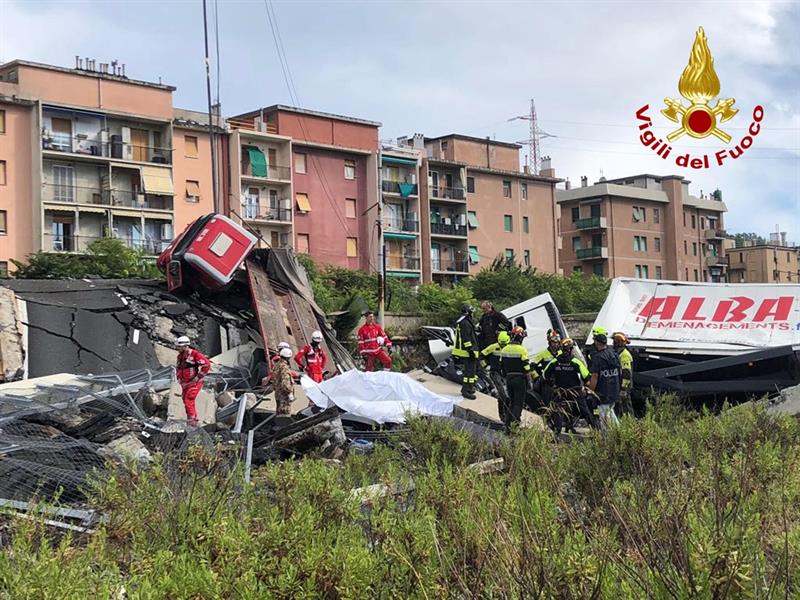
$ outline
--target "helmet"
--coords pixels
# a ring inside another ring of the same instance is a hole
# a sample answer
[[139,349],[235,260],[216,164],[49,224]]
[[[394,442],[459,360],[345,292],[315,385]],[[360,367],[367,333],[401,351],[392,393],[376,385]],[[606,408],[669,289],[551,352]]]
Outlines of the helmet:
[[567,351],[571,351],[574,347],[574,340],[571,338],[567,337],[560,341],[560,345],[563,350]]
[[561,342],[561,336],[559,332],[553,329],[548,329],[546,336],[548,344],[552,343],[557,344]]
[[277,349],[280,351],[282,349],[286,348],[290,349],[291,347],[289,343],[284,341],[282,341],[277,345]]
[[323,336],[321,332],[319,331],[314,331],[311,336],[311,340],[317,342],[322,342],[323,340]]
[[465,315],[474,313],[474,308],[469,304],[466,303],[461,306],[461,313]]
[[522,339],[526,337],[527,333],[523,327],[517,325],[512,328],[511,333],[512,338]]
[[597,326],[592,329],[592,336],[594,341],[599,342],[603,344],[607,343],[608,330],[605,327]]
[[292,357],[292,349],[287,346],[285,347],[280,348],[279,352],[279,356],[283,358],[287,358],[288,359]]
[[186,336],[185,335],[177,338],[176,343],[179,346],[189,346],[190,344],[190,339]]
[[624,332],[615,332],[612,337],[613,341],[614,341],[614,345],[623,346],[629,344],[629,340],[627,336]]
[[505,331],[501,331],[498,335],[497,340],[499,344],[504,345],[509,344],[511,339],[509,333]]

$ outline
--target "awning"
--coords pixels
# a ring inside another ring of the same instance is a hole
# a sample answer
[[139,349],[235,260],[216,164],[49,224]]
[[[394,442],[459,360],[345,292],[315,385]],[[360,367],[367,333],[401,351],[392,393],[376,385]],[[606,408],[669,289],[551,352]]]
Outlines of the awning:
[[142,166],[142,178],[145,192],[149,194],[165,195],[174,196],[174,191],[172,181],[171,170],[167,167]]
[[469,253],[470,263],[474,264],[478,264],[480,262],[480,258],[477,247],[470,247],[469,249]]
[[72,208],[60,206],[52,206],[45,203],[44,208],[46,211],[57,212],[63,212],[74,213],[76,208]]
[[265,155],[261,150],[255,147],[247,147],[251,168],[251,174],[255,177],[267,177],[267,164]]
[[113,168],[117,168],[129,170],[133,170],[141,173],[141,168],[139,165],[135,165],[126,163],[114,162],[110,162],[110,166]]
[[404,278],[419,278],[419,272],[413,272],[391,271],[387,271],[388,276]]
[[121,209],[113,208],[113,216],[122,216],[140,218],[142,215],[142,211],[140,210]]
[[172,222],[173,218],[171,213],[159,213],[153,212],[143,211],[143,215],[145,219],[156,220],[161,220],[165,221]]
[[409,166],[416,166],[417,164],[416,160],[410,159],[399,158],[390,156],[382,155],[382,162],[385,163],[395,164]]
[[410,183],[398,183],[398,186],[400,194],[403,198],[406,198],[413,193],[416,193],[416,184]]
[[106,208],[91,206],[93,207],[85,206],[79,206],[79,211],[83,213],[98,213],[102,214],[107,212],[108,209]]
[[196,181],[186,180],[186,197],[195,197],[200,198],[200,190],[199,183]]
[[42,107],[43,112],[75,116],[93,117],[94,118],[105,119],[106,115],[103,113],[75,109],[62,107],[58,107],[44,104]]
[[296,199],[298,210],[305,212],[310,212],[311,210],[310,202],[307,193],[296,193]]
[[477,215],[475,212],[470,211],[469,213],[468,211],[468,223],[470,228],[478,228],[479,226]]
[[412,240],[416,239],[416,235],[412,234],[404,233],[388,232],[384,232],[384,237],[388,239],[393,239]]

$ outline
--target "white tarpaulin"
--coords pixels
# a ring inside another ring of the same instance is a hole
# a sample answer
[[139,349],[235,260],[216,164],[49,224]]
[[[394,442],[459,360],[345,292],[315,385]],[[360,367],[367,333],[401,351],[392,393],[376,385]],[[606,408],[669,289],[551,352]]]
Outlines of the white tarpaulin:
[[607,299],[598,315],[595,325],[607,328],[609,332],[624,331],[636,345],[665,349],[717,352],[723,353],[750,350],[755,347],[772,347],[788,345],[800,345],[800,285],[786,284],[744,284],[667,282],[619,278],[614,279]]
[[366,373],[355,370],[351,370],[318,384],[306,376],[301,377],[301,384],[308,398],[321,408],[327,408],[334,404],[342,410],[357,416],[365,417],[381,423],[404,423],[406,413],[418,414],[430,416],[450,416],[460,398],[436,394],[405,374],[385,371]]

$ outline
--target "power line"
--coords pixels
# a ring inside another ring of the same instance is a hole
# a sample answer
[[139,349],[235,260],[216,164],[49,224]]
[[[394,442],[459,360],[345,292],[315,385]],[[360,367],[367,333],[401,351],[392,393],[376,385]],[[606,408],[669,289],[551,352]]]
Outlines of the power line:
[[[643,152],[630,152],[599,149],[592,149],[563,146],[559,146],[559,150],[569,150],[581,152],[590,152],[606,154],[615,154],[641,156],[653,156],[653,153]],[[800,156],[741,156],[734,160],[800,160]]]
[[221,68],[220,47],[219,24],[219,17],[218,0],[214,0],[213,6],[214,20],[215,42],[216,77],[216,103],[220,105],[221,85]]

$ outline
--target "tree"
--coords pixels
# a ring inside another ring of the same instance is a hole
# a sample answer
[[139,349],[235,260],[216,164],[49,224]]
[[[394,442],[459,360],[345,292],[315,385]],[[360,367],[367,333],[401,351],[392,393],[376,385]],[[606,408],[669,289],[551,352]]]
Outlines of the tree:
[[739,233],[731,234],[734,240],[737,248],[745,246],[745,242],[752,242],[756,245],[763,245],[767,244],[767,239],[755,233],[751,232],[749,233]]

